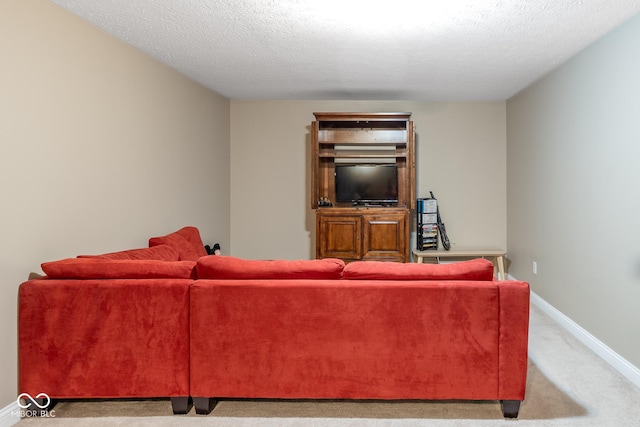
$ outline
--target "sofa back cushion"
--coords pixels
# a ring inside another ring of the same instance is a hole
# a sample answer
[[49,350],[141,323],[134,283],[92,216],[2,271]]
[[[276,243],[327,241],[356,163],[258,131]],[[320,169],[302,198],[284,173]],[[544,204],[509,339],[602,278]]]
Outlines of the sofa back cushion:
[[400,263],[376,261],[358,261],[350,263],[344,268],[344,279],[367,280],[464,280],[487,281],[493,280],[494,264],[485,259],[478,258],[473,260],[444,264]]
[[159,245],[153,247],[127,250],[123,251],[107,253],[98,255],[81,255],[77,258],[106,259],[152,260],[173,261],[179,261],[179,254],[174,248],[168,245]]
[[83,258],[71,258],[41,264],[43,272],[51,279],[134,279],[157,278],[193,278],[195,270],[195,261],[172,261],[117,259]]
[[330,258],[317,260],[250,260],[227,256],[218,256],[212,255],[198,259],[196,266],[197,279],[341,279],[345,265],[342,260]]
[[179,260],[187,260],[196,261],[201,257],[207,255],[199,231],[196,227],[188,226],[177,231],[164,236],[149,238],[149,247],[154,247],[160,245],[168,245],[175,249],[179,255]]

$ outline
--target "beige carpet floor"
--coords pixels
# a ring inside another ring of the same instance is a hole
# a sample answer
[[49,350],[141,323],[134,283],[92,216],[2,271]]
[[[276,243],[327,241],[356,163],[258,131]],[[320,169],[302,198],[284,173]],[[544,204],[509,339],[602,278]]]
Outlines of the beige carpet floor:
[[247,427],[328,426],[345,427],[358,426],[391,427],[438,426],[514,426],[518,426],[625,427],[640,427],[640,389],[617,372],[545,314],[534,306],[531,313],[530,342],[527,396],[521,407],[518,420],[502,419],[499,402],[425,401],[402,401],[396,402],[364,401],[289,401],[267,400],[225,400],[220,402],[209,416],[196,415],[193,409],[186,415],[172,415],[170,400],[71,401],[58,403],[54,408],[50,418],[30,418],[19,421],[18,427],[97,426],[138,426],[143,427],[196,426]]

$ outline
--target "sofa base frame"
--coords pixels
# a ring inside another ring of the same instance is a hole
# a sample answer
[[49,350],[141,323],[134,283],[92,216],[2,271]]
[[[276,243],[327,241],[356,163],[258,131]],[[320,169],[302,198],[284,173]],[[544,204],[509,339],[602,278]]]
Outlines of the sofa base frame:
[[[57,404],[57,400],[49,398],[50,399],[34,397],[31,402],[26,403],[28,405],[25,409],[29,411],[50,411]],[[172,408],[174,414],[187,414],[193,405],[192,399],[188,396],[170,397]],[[214,403],[207,413],[211,411],[215,405]]]
[[32,397],[24,403],[26,404],[24,409],[29,412],[34,411],[38,412],[43,411],[51,411],[58,401],[56,399],[48,398],[36,397]]
[[[207,415],[214,409],[217,404],[217,400],[213,398],[201,397],[193,397],[193,402],[197,414],[202,415]],[[500,400],[503,418],[516,418],[518,417],[521,400]],[[173,397],[172,402],[173,404]]]

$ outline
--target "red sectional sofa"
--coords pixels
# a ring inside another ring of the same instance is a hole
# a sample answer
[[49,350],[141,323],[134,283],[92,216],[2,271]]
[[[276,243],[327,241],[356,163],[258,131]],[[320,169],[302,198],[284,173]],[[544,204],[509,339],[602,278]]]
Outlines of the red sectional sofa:
[[[94,256],[83,256],[41,264],[46,277],[21,284],[19,291],[19,391],[34,397],[44,392],[53,399],[96,398],[138,398],[171,397],[174,413],[187,412],[190,393],[189,380],[189,291],[194,278],[196,259],[207,254],[195,227],[186,227],[169,235],[150,239],[150,247]],[[41,398],[40,404],[50,403]]]
[[529,308],[529,284],[519,281],[493,281],[493,264],[483,259],[443,265],[358,262],[347,264],[335,259],[295,261],[262,261],[201,254],[202,243],[196,228],[188,227],[170,235],[149,240],[152,247],[96,257],[77,258],[42,264],[47,278],[22,283],[19,294],[20,392],[35,395],[43,392],[54,398],[120,398],[171,397],[174,413],[188,412],[190,396],[199,414],[209,413],[220,398],[500,400],[506,417],[517,417],[519,406],[525,395]]

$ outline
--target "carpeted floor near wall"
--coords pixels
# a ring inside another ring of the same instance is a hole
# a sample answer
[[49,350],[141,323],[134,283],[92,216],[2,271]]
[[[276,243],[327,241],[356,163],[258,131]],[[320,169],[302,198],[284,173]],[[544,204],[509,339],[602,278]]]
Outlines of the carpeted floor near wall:
[[170,400],[108,401],[92,401],[60,402],[53,408],[55,417],[22,419],[16,426],[21,427],[37,427],[78,426],[83,427],[122,426],[159,427],[186,426],[255,427],[321,426],[352,427],[358,426],[388,427],[447,426],[505,426],[640,427],[640,389],[617,372],[534,305],[531,314],[529,362],[527,396],[521,407],[518,420],[502,419],[499,402],[427,401],[289,401],[267,400],[221,400],[209,416],[196,415],[193,409],[186,415],[172,415]]

